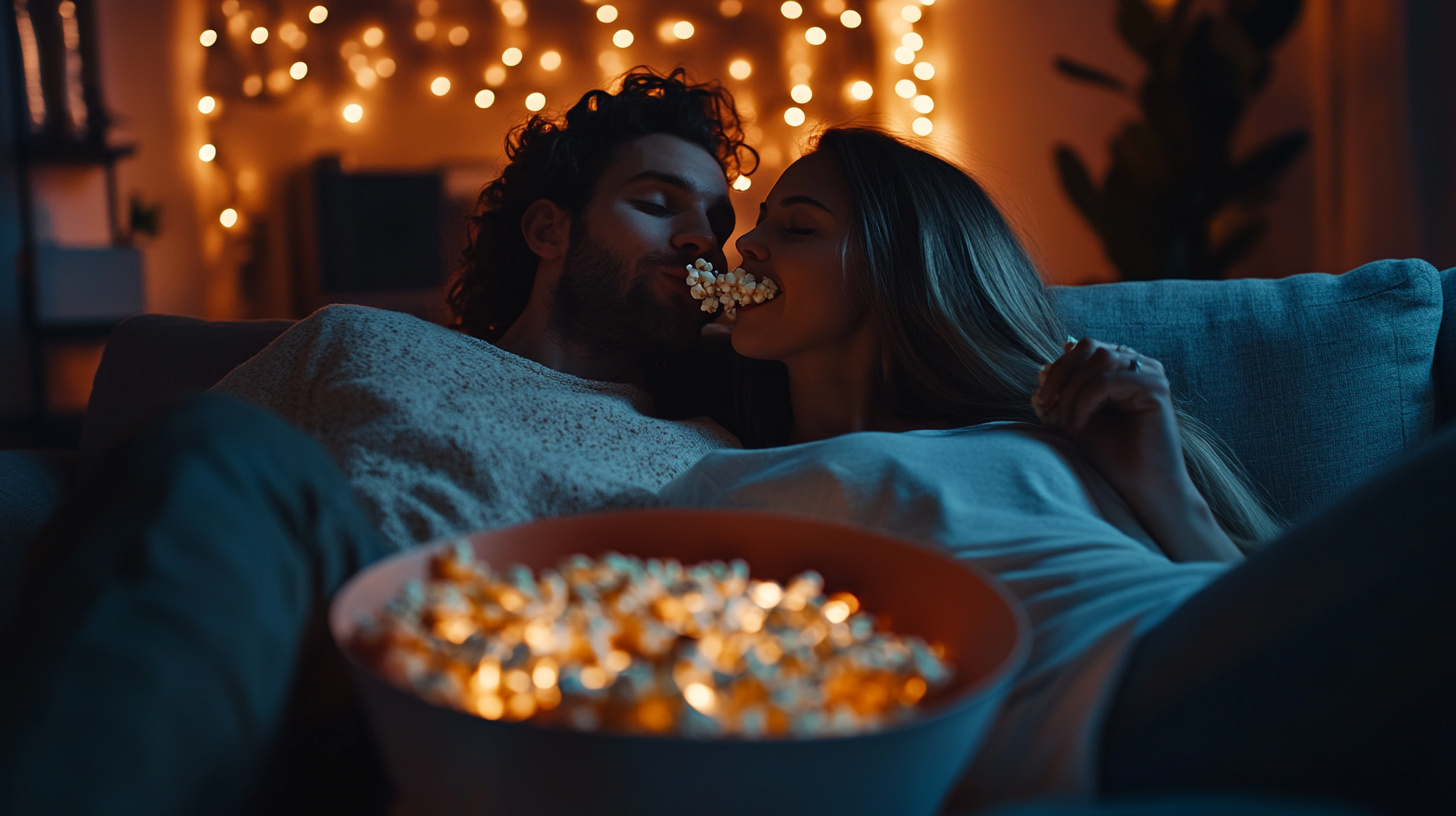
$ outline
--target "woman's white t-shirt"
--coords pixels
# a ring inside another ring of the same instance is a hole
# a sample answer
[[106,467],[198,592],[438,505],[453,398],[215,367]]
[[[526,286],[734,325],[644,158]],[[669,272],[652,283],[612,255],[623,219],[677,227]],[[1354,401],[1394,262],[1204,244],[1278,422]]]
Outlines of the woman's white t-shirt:
[[1096,748],[1101,719],[1132,641],[1226,569],[1225,563],[1172,563],[1139,525],[1125,502],[1065,438],[1034,424],[998,422],[954,430],[851,434],[817,442],[765,450],[727,450],[711,453],[660,491],[664,501],[671,505],[751,508],[812,516],[860,525],[934,548],[971,563],[1001,580],[1023,605],[1034,630],[1031,654],[956,800],[969,806],[1037,795],[1090,796],[1095,792]]

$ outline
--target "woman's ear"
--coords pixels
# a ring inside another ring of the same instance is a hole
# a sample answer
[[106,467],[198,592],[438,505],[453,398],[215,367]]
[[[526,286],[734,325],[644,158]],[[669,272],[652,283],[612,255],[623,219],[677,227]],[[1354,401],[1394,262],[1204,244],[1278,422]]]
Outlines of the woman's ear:
[[540,199],[529,205],[522,217],[522,227],[523,235],[531,251],[542,260],[558,260],[563,259],[568,249],[570,230],[570,214],[563,208],[554,202],[547,199]]

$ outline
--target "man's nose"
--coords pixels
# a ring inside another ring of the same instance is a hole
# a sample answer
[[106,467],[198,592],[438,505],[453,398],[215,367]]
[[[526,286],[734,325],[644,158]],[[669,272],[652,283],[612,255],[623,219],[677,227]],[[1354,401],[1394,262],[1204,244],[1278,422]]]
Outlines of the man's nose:
[[710,230],[705,227],[685,230],[674,235],[672,242],[674,249],[701,254],[709,253],[719,249],[718,240]]

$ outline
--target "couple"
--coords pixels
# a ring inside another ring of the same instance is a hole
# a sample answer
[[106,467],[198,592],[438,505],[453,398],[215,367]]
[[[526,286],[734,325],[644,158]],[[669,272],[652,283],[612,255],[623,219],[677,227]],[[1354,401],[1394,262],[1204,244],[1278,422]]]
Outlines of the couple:
[[4,680],[0,810],[240,810],[304,802],[337,758],[341,783],[310,804],[338,809],[371,790],[344,745],[353,720],[319,614],[345,578],[391,551],[461,532],[555,515],[662,503],[784,510],[873,527],[945,550],[998,576],[1023,603],[1036,630],[1031,658],[955,802],[966,807],[1035,795],[1126,796],[1189,790],[1338,799],[1396,812],[1451,808],[1455,609],[1442,576],[1456,561],[1438,498],[1456,489],[1453,435],[1300,526],[1283,533],[1209,436],[1174,408],[1158,361],[1090,339],[1068,343],[1028,257],[979,185],[949,163],[873,130],[831,129],[779,179],[736,249],[747,272],[780,285],[777,299],[740,310],[731,342],[742,357],[784,364],[788,388],[753,388],[754,417],[784,432],[749,451],[712,421],[657,419],[643,385],[654,365],[692,349],[707,319],[683,281],[685,265],[700,256],[726,269],[723,245],[735,228],[726,182],[748,156],[731,99],[717,88],[634,71],[618,93],[590,92],[558,122],[537,117],[510,137],[507,168],[483,193],[466,264],[450,291],[459,332],[383,311],[332,306],[301,322],[216,388],[245,402],[210,395],[152,422],[98,463],[44,536],[7,650],[21,658]]

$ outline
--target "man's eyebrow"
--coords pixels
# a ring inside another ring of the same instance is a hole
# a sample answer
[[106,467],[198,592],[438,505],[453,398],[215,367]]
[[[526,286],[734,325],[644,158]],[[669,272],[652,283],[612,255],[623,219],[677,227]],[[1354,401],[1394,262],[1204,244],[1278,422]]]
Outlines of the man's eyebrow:
[[698,193],[698,188],[685,177],[664,171],[652,170],[646,170],[636,174],[628,179],[625,184],[631,184],[642,181],[655,181],[679,188],[690,193]]

